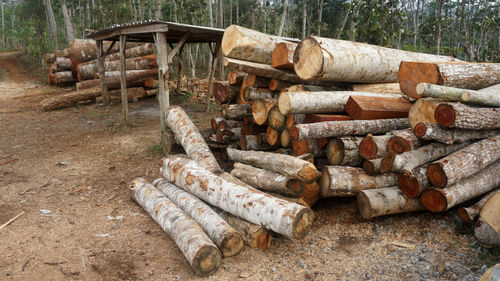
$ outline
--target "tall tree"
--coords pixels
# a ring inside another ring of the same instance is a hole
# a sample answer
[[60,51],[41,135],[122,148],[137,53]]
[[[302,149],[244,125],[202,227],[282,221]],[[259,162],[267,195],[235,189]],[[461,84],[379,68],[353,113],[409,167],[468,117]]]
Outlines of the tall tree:
[[156,0],[155,15],[155,20],[160,20],[161,18],[161,5],[162,7],[161,2],[163,1],[159,0]]
[[208,0],[208,7],[209,19],[210,27],[213,27],[213,17],[212,4],[212,0]]
[[263,25],[264,23],[263,32],[266,33],[267,33],[267,5],[266,0],[263,0],[263,8],[262,6],[263,12]]
[[49,23],[49,31],[53,40],[56,49],[58,49],[57,34],[57,28],[55,19],[50,0],[44,0],[45,10],[46,8],[47,19]]
[[322,15],[324,0],[319,0],[318,3],[319,4],[318,11],[319,9],[318,16],[318,25],[317,36],[321,36],[322,22]]
[[2,26],[2,47],[6,48],[5,47],[5,29],[4,12],[4,4],[3,0],[2,0],[1,7]]
[[302,25],[302,38],[304,38],[306,37],[307,19],[307,1],[303,1],[303,15],[302,20],[303,18]]
[[66,32],[66,36],[68,43],[68,45],[71,45],[74,39],[74,31],[72,23],[65,0],[63,0],[61,4],[62,12],[65,26]]
[[289,3],[289,0],[284,0],[283,9],[281,18],[280,23],[278,34],[278,36],[282,36],[284,28],[287,15]]
[[435,16],[436,20],[436,29],[435,36],[436,54],[438,55],[440,54],[441,44],[441,18],[442,10],[443,0],[436,0]]

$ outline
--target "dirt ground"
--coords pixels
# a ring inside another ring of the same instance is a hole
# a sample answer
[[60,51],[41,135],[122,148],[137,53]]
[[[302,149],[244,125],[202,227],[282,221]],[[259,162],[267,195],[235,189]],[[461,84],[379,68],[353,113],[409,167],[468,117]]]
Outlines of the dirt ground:
[[[120,106],[85,105],[49,112],[40,111],[38,101],[60,90],[38,84],[19,60],[21,53],[9,52],[0,54],[0,225],[22,211],[24,215],[0,231],[0,280],[199,280],[173,242],[147,214],[130,199],[128,185],[133,178],[142,177],[152,180],[159,176],[159,164],[162,154],[158,144],[160,130],[155,99],[151,99],[129,104],[133,126],[121,125]],[[475,241],[471,227],[463,224],[453,210],[442,214],[418,213],[384,217],[368,221],[360,219],[354,198],[323,200],[313,208],[317,217],[310,233],[304,240],[294,241],[275,235],[271,248],[264,252],[246,248],[238,256],[224,259],[222,268],[207,280],[431,280],[476,280],[488,266],[500,261],[499,249],[485,250]],[[198,127],[209,127],[209,119],[217,113],[207,116],[200,105],[184,104]],[[402,248],[391,245],[395,241],[410,244],[411,248]]]

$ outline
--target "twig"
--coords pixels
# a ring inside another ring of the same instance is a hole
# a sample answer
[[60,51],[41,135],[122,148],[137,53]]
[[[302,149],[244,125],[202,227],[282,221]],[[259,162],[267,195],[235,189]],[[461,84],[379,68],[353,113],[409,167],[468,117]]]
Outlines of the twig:
[[2,225],[0,226],[0,230],[1,230],[8,225],[21,216],[26,212],[23,211],[21,212],[17,215]]
[[61,262],[44,262],[44,264],[54,266],[56,266],[67,263],[64,261]]
[[395,246],[412,249],[415,249],[415,245],[410,244],[402,242],[395,241],[393,241],[391,242],[389,243]]
[[25,267],[27,266],[30,261],[34,259],[33,257],[32,257],[28,259],[24,264],[22,268],[23,273],[25,271]]

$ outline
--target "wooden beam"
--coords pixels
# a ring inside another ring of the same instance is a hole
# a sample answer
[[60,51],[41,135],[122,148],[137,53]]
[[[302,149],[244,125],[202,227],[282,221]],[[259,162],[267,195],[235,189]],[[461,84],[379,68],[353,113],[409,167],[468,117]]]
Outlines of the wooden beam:
[[149,24],[149,25],[129,27],[119,28],[108,33],[101,34],[94,37],[93,39],[96,40],[106,40],[112,37],[113,37],[121,35],[134,34],[136,35],[140,33],[153,33],[164,32],[168,31],[168,25],[165,23],[158,23],[154,24]]
[[168,53],[166,33],[162,32],[155,33],[156,56],[158,65],[159,84],[158,89],[158,96],[161,114],[160,116],[161,122],[161,140],[162,146],[166,148],[170,147],[170,143],[173,139],[168,137],[167,129],[165,119],[165,114],[169,106],[169,92],[168,83],[169,79],[168,66]]
[[168,64],[170,64],[172,62],[173,58],[183,47],[186,41],[190,34],[189,32],[186,32],[179,41],[176,46],[168,56]]
[[111,45],[110,45],[106,51],[106,54],[105,52],[104,57],[110,54],[112,50],[112,49],[116,43],[116,41],[112,41]]
[[211,45],[211,43],[209,43],[210,49],[212,53],[212,57],[211,68],[208,84],[208,92],[206,104],[206,112],[210,111],[209,110],[210,97],[212,96],[213,89],[213,80],[216,69],[216,67],[217,55],[221,46],[221,42],[217,42],[216,45],[215,50],[212,50]]
[[127,95],[126,74],[126,56],[125,49],[126,45],[127,37],[126,35],[120,35],[120,68],[121,76],[120,74],[121,94],[122,112],[124,119],[124,123],[128,123],[129,120],[128,115],[128,99]]
[[97,51],[97,57],[98,69],[100,80],[101,93],[102,95],[103,101],[105,106],[108,106],[110,103],[110,98],[108,94],[108,90],[106,82],[105,73],[104,61],[107,54],[108,53],[103,53],[103,40],[98,40],[100,41],[96,41]]

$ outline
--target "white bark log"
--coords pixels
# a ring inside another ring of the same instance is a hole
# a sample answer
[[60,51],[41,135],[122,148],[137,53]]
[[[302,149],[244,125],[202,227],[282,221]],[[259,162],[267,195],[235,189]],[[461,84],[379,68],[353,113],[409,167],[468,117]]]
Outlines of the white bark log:
[[382,188],[367,190],[363,190],[358,193],[357,198],[358,205],[362,218],[369,219],[376,217],[386,215],[395,214],[426,210],[421,204],[418,199],[411,199],[406,197],[398,187],[387,187],[386,188]]
[[359,154],[359,146],[363,138],[362,137],[347,136],[343,137],[333,138],[329,140],[326,153],[327,155],[329,165],[344,166],[358,166],[362,163],[362,159]]
[[444,127],[451,128],[471,129],[480,130],[493,129],[500,128],[500,108],[470,107],[460,103],[443,103],[438,106],[435,111],[435,118],[437,123]]
[[485,92],[458,88],[436,85],[428,83],[419,83],[416,88],[416,92],[423,97],[429,97],[473,104],[487,106],[493,106],[500,107],[500,89],[497,89],[497,91],[489,90]]
[[500,129],[494,130],[478,130],[456,129],[447,129],[435,124],[428,122],[420,123],[415,126],[415,134],[420,138],[424,140],[434,140],[446,144],[461,143],[470,140],[483,139],[500,133]]

